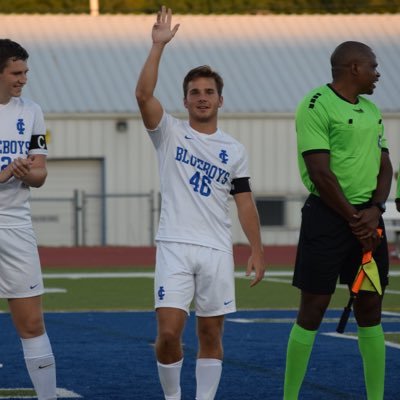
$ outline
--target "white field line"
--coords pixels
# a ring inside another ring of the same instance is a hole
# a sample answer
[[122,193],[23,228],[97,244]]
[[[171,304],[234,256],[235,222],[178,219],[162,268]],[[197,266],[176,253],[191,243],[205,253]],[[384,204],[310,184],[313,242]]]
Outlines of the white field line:
[[[386,289],[385,292],[385,294],[393,294],[398,295],[400,294],[400,290]],[[348,287],[346,285],[342,285],[340,284],[336,286],[340,289],[344,289],[348,290]]]
[[[33,396],[27,395],[23,396],[19,395],[17,397],[13,396],[10,396],[8,393],[11,391],[18,391],[16,390],[25,391],[32,390],[33,392],[33,389],[29,388],[0,388],[0,399],[37,399],[37,395]],[[82,396],[72,391],[62,388],[57,388],[57,398],[63,399],[64,398],[72,398],[70,399],[82,398]]]
[[67,293],[67,290],[63,288],[44,288],[44,292],[47,293]]
[[382,315],[393,316],[400,316],[400,312],[386,311],[382,311]]
[[93,279],[124,278],[154,278],[154,272],[92,272],[87,272],[83,273],[44,273],[43,276],[44,279],[69,279],[73,280],[78,279]]
[[[43,276],[46,279],[77,279],[110,278],[154,278],[154,272],[153,271],[149,272],[87,272],[83,273],[79,272],[73,273],[44,273]],[[281,271],[268,271],[267,269],[265,277],[267,280],[271,277],[292,277],[294,271],[289,271],[285,270]],[[240,278],[244,278],[251,279],[251,276],[247,277],[244,272],[235,272],[235,277]],[[394,271],[390,273],[390,277],[400,277],[400,271]],[[286,280],[282,280],[282,282],[287,282]]]
[[400,291],[398,290],[386,289],[385,292],[385,294],[400,294]]
[[[243,324],[266,323],[287,323],[292,324],[296,318],[227,318],[226,321],[236,323]],[[322,335],[343,339],[357,340],[357,336],[350,335],[344,334],[340,334],[336,332],[321,332]],[[393,348],[400,349],[400,344],[388,341],[385,341],[385,346]],[[328,322],[335,323],[339,321],[339,318],[324,318],[323,322],[326,323]],[[383,318],[382,321],[385,322],[400,322],[400,319],[394,320],[390,318]],[[399,313],[383,312],[384,315],[400,315]],[[384,333],[388,333],[397,334],[400,332],[391,332],[388,331]]]
[[[326,336],[334,337],[339,338],[352,340],[356,340],[358,339],[357,336],[353,336],[344,334],[340,334],[336,332],[329,332],[325,333],[320,333]],[[394,343],[389,341],[385,341],[385,345],[388,347],[391,347],[396,349],[400,349],[400,344]],[[399,333],[397,332],[392,332],[395,333]]]
[[[296,317],[288,318],[278,318],[280,317],[272,318],[267,317],[263,318],[237,318],[231,317],[226,319],[226,321],[242,324],[265,323],[293,323],[296,319]],[[323,323],[338,323],[340,319],[339,317],[323,317]],[[400,323],[400,318],[392,318],[388,317],[388,318],[383,317],[381,322],[388,323]],[[355,318],[350,318],[351,322],[355,323]],[[390,333],[400,333],[396,331]],[[384,333],[389,333],[388,331]]]
[[[87,279],[100,278],[98,279],[107,278],[154,278],[154,272],[88,272],[82,273],[79,272],[75,273],[44,273],[42,278],[49,279]],[[269,276],[284,277],[290,277],[293,275],[293,271],[269,271],[267,273],[266,280]],[[240,278],[244,278],[251,279],[251,276],[247,278],[244,272],[235,272],[235,277]]]

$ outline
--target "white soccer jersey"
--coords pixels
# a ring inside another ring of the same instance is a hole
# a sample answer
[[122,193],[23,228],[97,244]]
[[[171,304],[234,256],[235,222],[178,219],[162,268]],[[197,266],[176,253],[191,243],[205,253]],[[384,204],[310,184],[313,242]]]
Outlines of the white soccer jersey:
[[148,130],[151,139],[157,151],[162,201],[161,215],[156,240],[196,244],[210,247],[224,251],[232,252],[232,239],[228,200],[232,186],[232,180],[245,177],[249,177],[247,156],[244,146],[229,135],[218,129],[216,133],[209,135],[200,133],[191,128],[188,122],[177,119],[164,112],[161,122],[155,130]]
[[[0,168],[3,169],[16,158],[25,158],[31,154],[40,154],[47,155],[47,148],[45,140],[45,126],[43,114],[41,108],[35,103],[27,99],[19,97],[13,97],[7,105],[0,105]],[[23,226],[31,224],[30,205],[29,207],[30,188],[19,180],[12,177],[6,182],[0,184],[0,228],[5,227],[9,228]]]

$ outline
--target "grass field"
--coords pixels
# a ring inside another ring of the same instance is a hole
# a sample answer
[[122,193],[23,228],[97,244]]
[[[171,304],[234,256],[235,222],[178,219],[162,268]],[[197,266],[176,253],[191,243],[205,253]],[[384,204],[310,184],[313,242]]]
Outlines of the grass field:
[[[95,270],[91,269],[43,269],[46,292],[44,296],[44,311],[81,311],[104,310],[151,310],[153,306],[153,271],[148,269],[134,267],[130,268],[112,268]],[[299,291],[291,285],[291,269],[282,267],[271,268],[267,270],[265,279],[253,288],[249,288],[249,279],[245,277],[243,271],[237,270],[236,284],[237,304],[238,309],[296,309],[299,301]],[[391,269],[390,285],[387,289],[384,300],[384,310],[389,311],[400,312],[400,266]],[[348,301],[348,292],[346,287],[338,285],[336,292],[332,299],[330,308],[343,308]],[[0,310],[7,310],[7,305],[3,300],[0,304]]]
[[[134,310],[151,310],[153,306],[153,282],[152,273],[147,269],[129,268],[119,269],[103,269],[99,271],[88,270],[70,271],[65,270],[56,272],[44,270],[46,288],[65,289],[66,293],[47,293],[44,297],[44,306],[46,310],[123,310],[127,309]],[[297,308],[299,299],[299,291],[291,285],[291,269],[279,267],[268,269],[265,279],[253,288],[249,288],[249,279],[245,278],[243,272],[238,271],[236,281],[237,303],[238,309],[286,309]],[[400,267],[392,268],[392,274],[384,301],[384,309],[388,311],[400,311]],[[347,303],[348,297],[347,287],[338,286],[331,303],[331,308],[342,308]],[[102,277],[94,274],[115,274],[115,277]],[[78,272],[84,274],[75,276],[69,274]],[[147,277],[139,277],[141,272]],[[65,273],[64,277],[56,277]]]

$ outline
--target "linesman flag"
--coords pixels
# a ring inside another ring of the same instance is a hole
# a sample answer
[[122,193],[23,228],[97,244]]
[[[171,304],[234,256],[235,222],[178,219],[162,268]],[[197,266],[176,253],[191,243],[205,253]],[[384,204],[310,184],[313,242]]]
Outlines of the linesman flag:
[[[351,312],[352,305],[360,290],[376,292],[380,295],[382,295],[382,289],[379,276],[377,265],[372,256],[372,251],[368,251],[363,254],[362,261],[350,291],[350,298],[347,305],[344,309],[336,330],[339,333],[343,333]],[[376,229],[379,237],[382,235],[382,229]]]
[[359,286],[359,290],[372,291],[376,291],[380,295],[382,295],[382,289],[381,285],[377,266],[375,261],[372,256],[372,252],[369,252],[365,254],[364,253],[362,262],[355,280],[353,286],[355,286],[357,281],[361,279],[361,285]]

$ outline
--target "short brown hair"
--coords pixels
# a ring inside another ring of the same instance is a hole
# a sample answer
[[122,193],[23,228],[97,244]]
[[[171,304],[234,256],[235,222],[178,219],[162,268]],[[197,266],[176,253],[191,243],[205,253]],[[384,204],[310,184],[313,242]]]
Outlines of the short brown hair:
[[7,64],[9,59],[18,60],[23,60],[23,61],[27,60],[29,56],[27,51],[23,47],[17,43],[9,39],[0,39],[0,73],[2,73]]
[[208,65],[203,65],[198,67],[197,67],[190,70],[185,77],[183,83],[183,87],[184,99],[187,95],[188,87],[189,82],[197,78],[211,78],[215,80],[217,88],[218,95],[221,97],[224,84],[222,77]]

